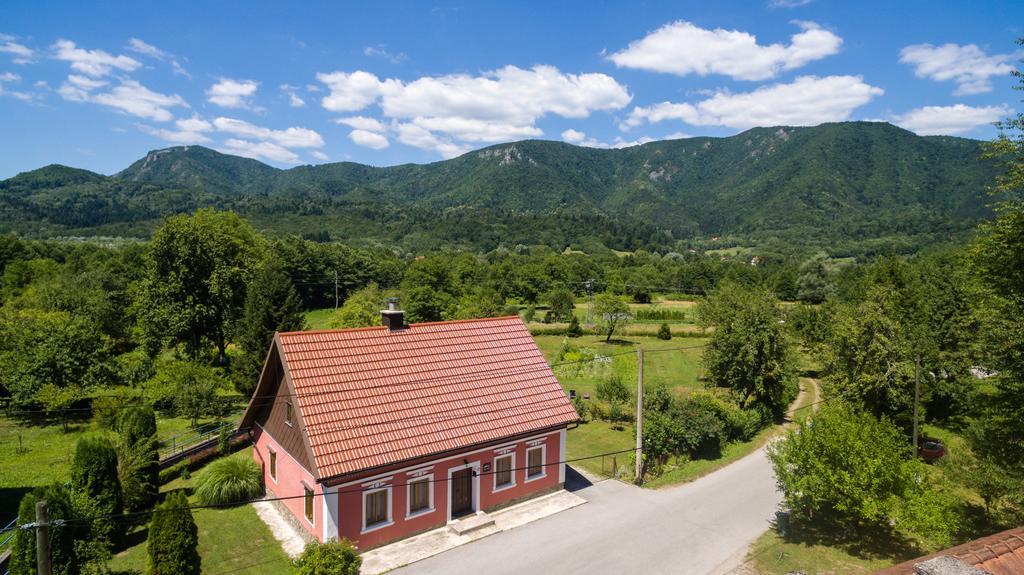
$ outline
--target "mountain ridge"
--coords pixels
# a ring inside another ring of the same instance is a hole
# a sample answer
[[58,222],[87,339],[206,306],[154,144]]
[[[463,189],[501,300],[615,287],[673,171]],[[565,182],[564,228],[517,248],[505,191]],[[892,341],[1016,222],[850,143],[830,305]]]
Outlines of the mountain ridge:
[[[403,240],[402,234],[425,234],[439,241],[480,249],[523,239],[508,231],[510,213],[525,227],[530,217],[549,221],[554,213],[572,214],[625,228],[625,237],[613,238],[603,232],[561,230],[540,243],[600,243],[609,247],[678,246],[679,242],[711,235],[733,235],[761,242],[773,236],[822,246],[831,238],[861,242],[888,237],[930,235],[925,244],[958,234],[989,214],[984,188],[994,175],[994,166],[979,160],[982,141],[945,136],[922,137],[886,123],[847,122],[808,127],[754,128],[732,136],[664,140],[621,149],[585,148],[562,142],[526,140],[488,146],[445,161],[378,167],[349,162],[279,168],[200,146],[178,146],[152,151],[113,176],[83,175],[87,171],[49,166],[0,181],[0,229],[38,235],[57,228],[102,231],[151,229],[156,218],[205,206],[236,210],[270,228],[283,232],[325,227],[337,239],[366,236],[385,241]],[[471,223],[485,229],[441,233],[422,222],[437,214],[472,214]],[[451,240],[466,233],[490,236],[485,240]],[[25,225],[11,226],[15,213],[26,219]],[[58,204],[72,213],[55,214]]]

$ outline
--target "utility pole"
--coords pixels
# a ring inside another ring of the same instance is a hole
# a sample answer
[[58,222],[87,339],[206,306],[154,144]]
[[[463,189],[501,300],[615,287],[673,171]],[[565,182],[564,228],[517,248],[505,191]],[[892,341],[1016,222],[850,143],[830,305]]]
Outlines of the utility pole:
[[593,294],[595,281],[592,277],[585,282],[588,298],[588,306],[586,322],[587,325],[591,325],[593,322],[592,318],[593,312]]
[[334,272],[334,277],[335,299],[335,310],[337,310],[339,306],[339,295],[338,274],[336,269]]
[[636,438],[635,461],[635,481],[639,485],[642,479],[641,475],[642,469],[642,434],[643,392],[643,378],[644,360],[643,349],[638,347],[637,352],[638,371],[637,392],[636,417]]
[[38,575],[52,575],[50,540],[48,514],[46,501],[40,501],[36,503],[36,539],[37,569]]
[[913,444],[915,457],[917,455],[919,440],[919,413],[920,391],[920,357],[918,354],[915,358],[915,378],[914,399]]

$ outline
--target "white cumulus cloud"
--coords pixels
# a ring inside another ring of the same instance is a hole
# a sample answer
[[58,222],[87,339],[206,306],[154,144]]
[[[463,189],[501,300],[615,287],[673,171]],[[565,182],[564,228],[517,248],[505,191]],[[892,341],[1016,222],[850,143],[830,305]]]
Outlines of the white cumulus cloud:
[[379,133],[369,131],[361,129],[355,129],[350,132],[349,137],[355,144],[376,150],[384,149],[389,147],[390,143],[386,136]]
[[77,75],[72,73],[57,91],[65,100],[89,102],[109,107],[130,115],[164,123],[173,119],[172,107],[189,107],[184,99],[176,94],[165,94],[153,91],[134,80],[122,79],[119,85],[105,92],[95,92],[95,90],[105,86],[108,82]]
[[35,51],[27,46],[19,42],[17,37],[0,33],[0,52],[13,55],[12,61],[16,64],[29,64],[35,62]]
[[376,132],[380,133],[386,131],[384,124],[375,118],[360,116],[347,117],[335,119],[334,122],[343,125],[362,130]]
[[155,128],[141,124],[139,128],[144,132],[170,142],[181,144],[199,144],[211,141],[206,134],[214,130],[213,124],[198,117],[194,116],[186,119],[179,119],[175,121],[175,129]]
[[141,63],[130,57],[123,55],[115,56],[101,50],[90,50],[79,48],[72,40],[60,39],[53,45],[54,57],[59,60],[70,62],[71,68],[81,73],[95,77],[106,76],[116,69],[125,72],[132,72],[140,67]]
[[974,107],[962,104],[957,104],[948,106],[927,106],[914,109],[896,118],[895,123],[900,126],[921,135],[954,135],[966,133],[980,126],[991,124],[1013,112],[1007,105]]
[[317,131],[300,127],[292,127],[282,130],[274,130],[263,127],[241,120],[223,117],[219,117],[213,120],[213,126],[219,131],[242,137],[271,142],[285,148],[318,148],[324,146],[324,141]]
[[289,105],[292,107],[304,107],[306,102],[298,94],[299,87],[293,86],[286,84],[282,84],[279,88],[289,96]]
[[788,45],[778,43],[767,45],[758,44],[756,36],[746,32],[719,28],[712,30],[702,28],[686,21],[677,21],[665,25],[609,57],[617,66],[680,75],[698,74],[702,76],[712,74],[724,75],[739,80],[762,80],[775,77],[780,71],[798,68],[808,63],[837,53],[843,41],[839,36],[812,22],[795,22],[802,30],[792,36]]
[[587,136],[584,132],[573,129],[568,129],[560,133],[563,141],[580,146],[596,148],[622,148],[636,146],[655,141],[655,139],[647,136],[628,141],[619,136],[611,143],[602,142]]
[[160,49],[137,38],[131,38],[125,48],[131,51],[158,59],[162,60],[167,57],[167,53]]
[[626,129],[646,123],[653,123],[669,120],[678,120],[691,125],[712,126],[724,126],[737,129],[745,129],[758,126],[786,125],[801,126],[848,120],[854,110],[884,93],[882,89],[865,83],[860,76],[801,76],[792,82],[765,86],[749,92],[737,93],[722,91],[704,100],[694,103],[677,103],[665,102],[651,106],[634,108],[620,127]]
[[260,160],[267,160],[287,164],[297,164],[301,163],[297,154],[286,148],[272,142],[262,141],[252,141],[231,138],[225,141],[221,151],[227,153]]
[[251,98],[257,91],[259,83],[252,80],[237,80],[226,78],[222,78],[205,91],[208,101],[222,107],[229,108],[253,108]]
[[936,81],[954,81],[957,85],[954,95],[972,95],[992,91],[991,76],[1006,76],[1015,68],[1008,62],[1014,57],[1008,54],[989,55],[975,44],[961,45],[949,43],[939,46],[924,44],[907,46],[900,52],[900,62],[914,66],[914,72],[917,77],[930,79]]
[[[434,150],[447,158],[468,150],[467,143],[494,142],[541,136],[543,132],[534,124],[542,117],[549,114],[572,118],[584,118],[596,111],[621,109],[632,100],[626,88],[604,73],[566,74],[551,66],[539,65],[528,69],[509,66],[477,75],[455,74],[433,77],[422,77],[406,83],[397,79],[382,79],[366,71],[321,73],[316,76],[330,91],[320,102],[326,110],[337,112],[355,112],[377,104],[383,116],[392,121],[391,129],[400,142],[420,148]],[[344,118],[337,121],[365,131],[368,126],[349,124],[350,119]]]

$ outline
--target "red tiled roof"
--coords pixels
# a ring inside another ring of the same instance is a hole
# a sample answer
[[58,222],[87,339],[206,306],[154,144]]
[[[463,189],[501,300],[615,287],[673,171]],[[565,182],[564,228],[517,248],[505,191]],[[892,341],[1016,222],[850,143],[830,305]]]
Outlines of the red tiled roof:
[[515,317],[416,324],[394,332],[385,327],[281,333],[278,338],[321,479],[570,423],[579,417],[522,321]]
[[994,575],[1015,575],[1024,573],[1024,527],[1019,527],[966,543],[953,548],[899,564],[895,566],[876,572],[876,575],[914,575],[914,565],[942,555],[954,557]]

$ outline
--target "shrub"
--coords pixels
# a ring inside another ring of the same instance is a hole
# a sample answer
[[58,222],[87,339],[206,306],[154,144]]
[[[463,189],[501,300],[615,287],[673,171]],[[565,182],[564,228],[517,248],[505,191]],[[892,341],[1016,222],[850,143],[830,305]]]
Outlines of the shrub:
[[588,413],[588,406],[586,402],[582,399],[581,395],[577,394],[572,401],[574,407],[581,421],[586,422]]
[[346,538],[325,543],[312,542],[307,545],[300,556],[293,561],[293,575],[359,575],[362,560],[351,543]]
[[897,502],[907,491],[913,481],[912,463],[908,458],[910,451],[902,432],[887,420],[879,420],[867,413],[857,413],[845,405],[828,405],[786,433],[785,439],[770,445],[768,453],[787,506],[794,514],[806,517],[831,515],[836,519],[858,523],[875,523],[888,517]]
[[183,460],[165,469],[160,470],[158,478],[159,484],[162,485],[180,477],[184,477],[184,472],[187,471],[189,463],[187,460]]
[[149,575],[199,575],[201,571],[201,559],[198,553],[198,531],[192,515],[187,497],[180,491],[174,491],[167,496],[164,502],[156,507],[149,529],[147,547]]
[[536,313],[536,307],[532,304],[527,307],[523,317],[524,323],[529,323],[534,321]]
[[109,516],[121,515],[123,508],[123,502],[121,486],[118,474],[117,452],[110,440],[104,437],[95,436],[83,438],[77,443],[71,470],[71,484],[73,489],[91,501],[100,516],[93,520],[91,538],[103,539],[115,545],[122,540],[124,533],[124,523],[118,518]]
[[[65,519],[73,516],[69,494],[66,488],[59,484],[47,487],[40,487],[24,495],[19,506],[18,524],[34,522],[36,518],[35,508],[37,501],[46,500],[49,520]],[[54,575],[77,575],[79,571],[79,563],[75,557],[74,548],[75,540],[82,538],[84,534],[73,522],[60,528],[50,530],[51,557]],[[31,529],[20,529],[15,532],[9,568],[11,575],[35,575],[37,566],[36,543],[35,531]]]
[[672,334],[669,325],[666,323],[662,323],[657,334],[658,339],[665,340],[672,340]]
[[242,454],[223,458],[211,463],[198,474],[195,481],[195,496],[200,503],[206,505],[226,505],[251,499],[258,496],[262,491],[262,474],[258,465],[250,458]]
[[579,337],[583,335],[583,331],[578,319],[574,314],[571,319],[568,327],[565,334],[569,337],[575,338]]

